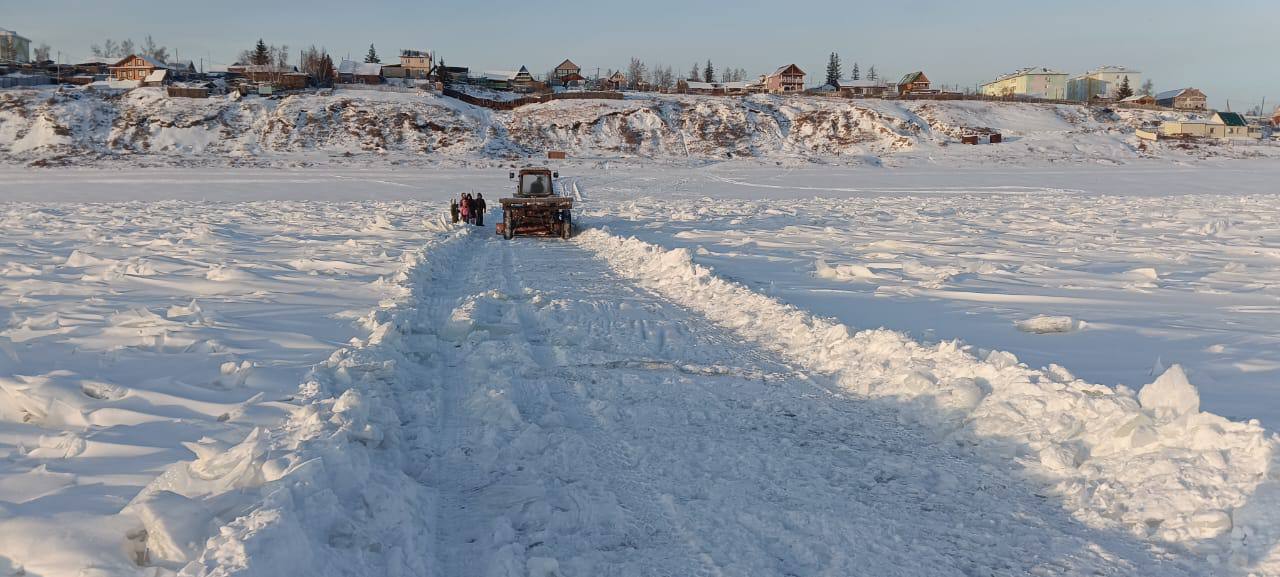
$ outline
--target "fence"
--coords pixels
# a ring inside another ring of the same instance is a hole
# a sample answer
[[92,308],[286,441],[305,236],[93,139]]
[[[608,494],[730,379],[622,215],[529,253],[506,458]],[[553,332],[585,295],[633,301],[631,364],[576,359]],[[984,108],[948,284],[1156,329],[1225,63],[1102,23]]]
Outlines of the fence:
[[477,97],[451,88],[445,88],[442,93],[446,96],[454,98],[473,105],[498,110],[512,110],[522,106],[558,100],[598,99],[621,100],[625,97],[619,92],[571,92],[529,96],[506,101],[499,101]]
[[416,93],[420,91],[416,88],[383,84],[335,84],[334,89],[351,90],[375,91],[384,92],[409,93]]
[[209,88],[197,87],[189,87],[167,86],[167,94],[169,97],[194,98],[208,98],[210,93]]
[[52,84],[52,79],[46,75],[24,75],[22,76],[0,76],[0,88],[5,88],[35,86],[46,85]]

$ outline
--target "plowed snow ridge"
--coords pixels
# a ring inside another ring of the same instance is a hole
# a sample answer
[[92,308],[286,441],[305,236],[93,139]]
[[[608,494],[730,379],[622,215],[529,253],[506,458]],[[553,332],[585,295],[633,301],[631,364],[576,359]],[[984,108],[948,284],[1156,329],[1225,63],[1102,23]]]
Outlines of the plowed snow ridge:
[[410,290],[366,317],[370,336],[334,353],[300,389],[295,413],[281,428],[254,431],[242,444],[175,467],[135,499],[151,555],[142,562],[188,575],[695,575],[930,574],[1201,575],[1213,572],[1276,574],[1268,468],[1275,444],[1256,423],[1236,423],[1197,410],[1194,390],[1174,368],[1140,396],[1026,368],[1005,352],[978,359],[951,342],[929,348],[888,330],[855,332],[717,277],[683,252],[587,229],[575,242],[505,241],[464,231],[430,243],[394,280]]
[[1228,556],[1237,567],[1274,573],[1277,569],[1276,533],[1268,516],[1276,483],[1273,472],[1276,443],[1256,421],[1238,423],[1198,410],[1198,396],[1177,365],[1137,396],[1132,391],[1089,384],[1068,375],[1028,369],[1007,352],[994,351],[979,360],[951,341],[927,348],[899,333],[882,329],[852,333],[846,326],[816,317],[719,278],[694,262],[688,250],[670,250],[592,229],[579,239],[622,275],[708,317],[743,338],[818,373],[833,375],[845,390],[875,398],[890,398],[900,403],[904,414],[958,441],[977,444],[1026,466],[1029,473],[1046,478],[1074,516],[1094,527],[1119,526],[1137,535]]

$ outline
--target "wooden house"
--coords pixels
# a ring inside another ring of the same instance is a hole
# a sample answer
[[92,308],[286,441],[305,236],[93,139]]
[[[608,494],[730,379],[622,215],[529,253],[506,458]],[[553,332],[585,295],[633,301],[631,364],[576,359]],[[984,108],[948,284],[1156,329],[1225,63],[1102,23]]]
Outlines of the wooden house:
[[904,75],[897,85],[897,91],[899,95],[922,94],[926,94],[936,92],[931,89],[930,81],[923,71],[916,71]]
[[859,80],[841,80],[838,87],[840,94],[846,97],[873,97],[878,98],[886,96],[890,88],[888,84],[882,81],[874,80],[861,79]]
[[571,76],[576,76],[581,78],[581,68],[570,60],[566,59],[554,69],[553,74],[556,80],[563,82],[567,82],[567,78]]
[[1122,99],[1118,102],[1125,104],[1144,106],[1153,106],[1157,104],[1154,96],[1150,95],[1135,94],[1135,95]]
[[226,69],[229,74],[241,76],[253,83],[262,84],[270,84],[281,90],[293,90],[306,88],[309,78],[308,74],[298,71],[297,67],[289,66],[282,67],[273,65],[232,65]]
[[126,57],[108,68],[116,81],[133,81],[142,82],[152,75],[157,70],[167,70],[167,65],[149,57],[135,54]]
[[185,61],[171,62],[165,63],[171,72],[171,74],[180,79],[189,78],[199,73],[193,61],[187,60]]
[[1160,93],[1155,96],[1156,103],[1161,106],[1178,109],[1189,110],[1204,110],[1207,106],[1207,96],[1201,91],[1194,88],[1183,88],[1174,90],[1166,91]]
[[605,90],[621,90],[627,86],[627,78],[620,70],[605,79],[601,80],[601,88]]
[[1280,129],[1280,105],[1275,110],[1273,114],[1271,119],[1271,123],[1273,128]]
[[788,64],[780,67],[771,74],[767,75],[764,80],[765,88],[768,93],[801,93],[804,89],[805,72],[794,64]]
[[339,83],[352,84],[379,84],[383,83],[382,67],[381,63],[369,63],[359,62],[343,59],[336,70]]
[[511,80],[511,86],[514,91],[521,92],[532,92],[536,87],[536,81],[528,70],[526,66],[521,66]]

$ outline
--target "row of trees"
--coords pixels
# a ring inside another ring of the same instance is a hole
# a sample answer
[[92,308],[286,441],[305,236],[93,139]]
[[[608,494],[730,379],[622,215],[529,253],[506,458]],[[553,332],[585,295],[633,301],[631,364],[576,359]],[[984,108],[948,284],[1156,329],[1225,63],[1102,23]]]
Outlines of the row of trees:
[[[141,45],[137,45],[132,39],[126,39],[118,42],[109,38],[100,44],[91,44],[90,51],[95,57],[107,59],[119,59],[134,54],[139,54],[161,62],[167,62],[170,57],[169,50],[164,46],[159,45],[153,40],[152,36],[148,34]],[[46,60],[48,47],[42,46],[46,51]]]
[[[826,70],[826,83],[832,86],[839,86],[839,82],[843,77],[843,70],[840,57],[837,52],[831,52]],[[854,62],[850,72],[850,78],[855,81],[863,79],[860,67],[858,63]],[[869,68],[866,75],[866,79],[873,82],[881,79],[874,65]]]
[[[674,88],[679,80],[710,82],[731,82],[744,81],[747,75],[746,70],[741,68],[726,68],[720,71],[718,75],[714,64],[709,60],[704,64],[694,62],[687,76],[679,77],[671,66],[665,65],[650,66],[638,58],[633,57],[625,70],[621,71],[626,76],[628,88],[639,88],[643,86],[667,90]],[[612,77],[616,71],[608,68],[605,73],[604,78]],[[552,73],[548,72],[547,77],[551,77]]]
[[[691,81],[716,82],[717,78],[715,67],[710,59],[702,66],[700,74],[698,63],[694,63],[687,79]],[[746,70],[741,68],[724,68],[719,75],[719,82],[737,82],[744,81],[747,75]]]

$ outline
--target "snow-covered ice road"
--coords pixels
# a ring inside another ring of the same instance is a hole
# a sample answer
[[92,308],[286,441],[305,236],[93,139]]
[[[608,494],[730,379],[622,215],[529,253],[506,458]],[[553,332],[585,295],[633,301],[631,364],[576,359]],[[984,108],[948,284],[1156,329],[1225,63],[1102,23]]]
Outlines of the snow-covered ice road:
[[436,575],[1172,575],[1203,573],[1204,566],[1123,533],[1086,527],[1011,467],[998,467],[901,420],[891,404],[846,396],[827,377],[809,374],[622,277],[580,244],[472,236],[462,239],[451,271],[420,292],[414,331],[404,337],[408,356],[422,365],[424,382],[395,386],[405,437],[428,454],[408,459],[436,497],[428,564],[436,564]]

